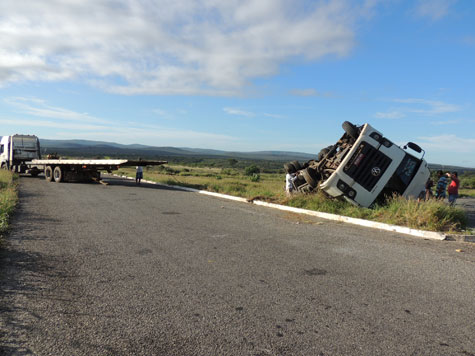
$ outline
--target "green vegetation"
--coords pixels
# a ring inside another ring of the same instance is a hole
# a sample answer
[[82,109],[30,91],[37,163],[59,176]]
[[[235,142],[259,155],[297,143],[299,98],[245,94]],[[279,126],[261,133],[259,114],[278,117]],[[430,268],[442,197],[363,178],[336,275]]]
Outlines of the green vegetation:
[[331,213],[381,222],[418,229],[433,231],[454,231],[465,229],[467,222],[465,213],[462,209],[449,206],[443,202],[432,200],[425,202],[419,202],[415,200],[408,200],[399,196],[391,197],[384,206],[377,206],[372,209],[357,207],[343,201],[328,199],[323,193],[319,192],[318,194],[302,196],[298,196],[290,200],[288,205],[301,208]]
[[[144,172],[144,178],[156,182],[187,187],[243,197],[249,199],[257,199],[312,210],[371,220],[413,228],[434,231],[460,231],[466,228],[467,221],[465,213],[462,209],[449,206],[443,202],[433,200],[426,202],[419,202],[398,197],[394,197],[388,201],[386,205],[369,209],[357,207],[345,201],[327,198],[321,191],[317,194],[299,194],[287,199],[284,189],[284,174],[280,172],[276,173],[250,173],[252,165],[239,168],[195,167],[180,165],[169,165],[151,168],[147,167]],[[135,174],[134,169],[122,169],[118,173],[130,176]],[[257,165],[257,169],[261,171]]]
[[9,219],[13,211],[18,200],[18,196],[16,186],[16,179],[17,177],[10,172],[6,170],[0,170],[0,237],[6,231],[8,227]]

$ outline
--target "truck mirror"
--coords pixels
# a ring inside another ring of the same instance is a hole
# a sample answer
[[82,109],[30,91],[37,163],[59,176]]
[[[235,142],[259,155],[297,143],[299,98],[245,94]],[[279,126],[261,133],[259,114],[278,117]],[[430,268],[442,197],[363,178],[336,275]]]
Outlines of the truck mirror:
[[410,148],[418,153],[421,153],[422,151],[421,147],[416,144],[412,142],[408,142],[406,146],[403,147],[405,148],[409,147]]

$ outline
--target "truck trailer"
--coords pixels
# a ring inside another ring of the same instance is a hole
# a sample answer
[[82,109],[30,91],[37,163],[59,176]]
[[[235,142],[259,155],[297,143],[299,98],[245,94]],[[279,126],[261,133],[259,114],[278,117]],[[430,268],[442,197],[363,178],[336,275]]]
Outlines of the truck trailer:
[[108,159],[62,159],[55,155],[50,155],[46,158],[42,159],[40,151],[40,141],[35,135],[13,135],[11,136],[3,136],[0,142],[0,160],[1,168],[13,170],[19,173],[28,173],[36,177],[40,172],[44,172],[45,179],[49,182],[53,181],[58,183],[63,182],[74,182],[83,181],[100,180],[100,172],[105,171],[109,173],[122,167],[149,166],[153,166],[162,165],[168,163],[167,161],[156,160],[148,160]]

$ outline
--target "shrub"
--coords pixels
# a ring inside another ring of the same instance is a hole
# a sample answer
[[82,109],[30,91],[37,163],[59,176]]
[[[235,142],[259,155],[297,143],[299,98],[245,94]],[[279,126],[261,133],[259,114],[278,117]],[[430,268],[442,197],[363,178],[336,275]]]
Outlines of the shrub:
[[251,165],[245,168],[245,170],[244,174],[247,176],[252,176],[254,174],[258,174],[260,173],[260,169],[254,164]]
[[250,178],[251,182],[259,182],[261,177],[260,176],[259,174],[255,174],[255,173],[251,175]]

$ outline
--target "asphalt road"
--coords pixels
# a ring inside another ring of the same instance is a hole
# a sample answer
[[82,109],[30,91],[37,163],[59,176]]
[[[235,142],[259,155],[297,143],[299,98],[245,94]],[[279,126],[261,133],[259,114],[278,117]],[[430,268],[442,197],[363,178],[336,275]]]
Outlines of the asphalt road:
[[20,186],[20,203],[0,264],[1,355],[242,355],[475,355],[475,248],[469,243],[432,241],[300,216],[246,204],[148,185],[137,186],[129,181],[111,178],[111,185],[46,183],[43,179],[23,177]]

